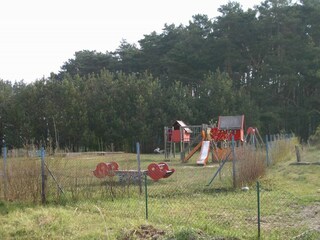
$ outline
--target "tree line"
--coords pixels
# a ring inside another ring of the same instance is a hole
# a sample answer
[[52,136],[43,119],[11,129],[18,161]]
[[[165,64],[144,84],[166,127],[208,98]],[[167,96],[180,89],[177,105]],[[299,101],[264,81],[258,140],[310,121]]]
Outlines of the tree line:
[[182,120],[191,125],[216,121],[219,115],[245,115],[246,126],[256,126],[262,134],[271,134],[283,131],[296,133],[303,141],[307,140],[320,123],[320,3],[316,0],[302,0],[297,3],[292,3],[288,0],[266,0],[254,8],[244,11],[237,2],[231,2],[219,8],[220,16],[212,19],[200,14],[193,16],[188,25],[165,24],[161,33],[152,32],[139,41],[139,46],[127,42],[123,40],[115,51],[103,53],[87,50],[76,52],[73,58],[66,61],[59,72],[29,84],[0,80],[0,136],[6,143],[16,147],[21,147],[31,144],[43,144],[72,151],[104,150],[108,147],[117,150],[134,151],[135,141],[141,142],[144,151],[151,151],[156,147],[163,146],[163,126],[169,126],[176,120]]

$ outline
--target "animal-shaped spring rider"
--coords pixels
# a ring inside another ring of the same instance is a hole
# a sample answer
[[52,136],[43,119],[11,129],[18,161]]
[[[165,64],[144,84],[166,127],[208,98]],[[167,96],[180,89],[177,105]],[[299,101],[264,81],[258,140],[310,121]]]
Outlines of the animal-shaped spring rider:
[[109,177],[119,176],[120,181],[123,179],[127,179],[131,178],[135,179],[144,174],[145,174],[151,178],[152,180],[157,181],[162,178],[167,178],[172,175],[175,171],[175,169],[169,169],[169,167],[166,162],[157,163],[153,163],[149,164],[148,169],[148,170],[139,171],[135,170],[119,170],[119,164],[116,162],[112,162],[104,163],[106,162],[102,162],[97,164],[96,168],[93,172],[94,176],[98,178],[102,178]]

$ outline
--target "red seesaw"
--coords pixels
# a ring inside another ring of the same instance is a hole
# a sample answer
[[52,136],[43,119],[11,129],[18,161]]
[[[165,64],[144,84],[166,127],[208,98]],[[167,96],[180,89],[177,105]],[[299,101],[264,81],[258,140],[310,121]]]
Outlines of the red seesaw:
[[[111,162],[107,163],[102,162],[98,164],[97,164],[96,168],[93,172],[94,176],[98,177],[96,178],[112,177],[116,175],[121,176],[127,175],[128,176],[135,176],[140,173],[136,170],[119,170],[119,164],[116,162]],[[160,163],[153,163],[149,164],[148,169],[148,170],[141,171],[141,174],[147,174],[152,180],[156,181],[162,178],[167,178],[172,175],[175,171],[175,169],[169,169],[169,167],[166,163],[162,162]]]

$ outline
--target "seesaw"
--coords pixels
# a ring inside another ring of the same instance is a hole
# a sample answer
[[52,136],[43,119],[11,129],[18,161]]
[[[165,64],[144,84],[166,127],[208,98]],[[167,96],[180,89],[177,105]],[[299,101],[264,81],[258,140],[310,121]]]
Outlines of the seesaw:
[[96,168],[93,172],[94,176],[98,178],[101,178],[118,176],[120,181],[124,179],[137,179],[143,175],[144,174],[145,174],[155,181],[156,181],[162,178],[167,178],[172,175],[175,171],[175,169],[169,169],[169,166],[165,163],[164,162],[158,163],[152,163],[148,165],[148,170],[144,170],[139,172],[138,170],[119,170],[119,164],[116,162],[112,162],[104,163],[106,162],[102,162],[97,164]]

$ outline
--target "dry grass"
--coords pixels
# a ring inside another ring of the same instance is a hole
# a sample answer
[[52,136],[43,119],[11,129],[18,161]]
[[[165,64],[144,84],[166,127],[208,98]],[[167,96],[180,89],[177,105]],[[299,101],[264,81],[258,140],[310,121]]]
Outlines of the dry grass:
[[268,143],[268,157],[265,147],[254,147],[250,145],[245,145],[236,149],[237,165],[237,186],[241,187],[242,186],[250,185],[255,182],[266,174],[267,169],[268,165],[274,165],[280,162],[288,161],[294,157],[294,146],[298,144],[298,140],[295,138],[288,139],[284,138],[280,138],[276,141]]
[[265,175],[267,166],[266,165],[266,155],[264,150],[260,148],[254,148],[249,145],[247,145],[242,147],[237,150],[237,159],[236,170],[237,182],[237,186],[240,187],[251,185],[257,181],[257,180]]
[[12,160],[8,161],[7,172],[7,186],[5,195],[8,200],[14,200],[27,201],[38,202],[40,198],[41,190],[41,173],[40,162],[30,158],[22,159]]
[[285,139],[280,139],[276,141],[272,142],[269,143],[269,156],[271,164],[276,164],[280,162],[286,161],[290,159],[294,156],[295,152],[295,148],[294,147],[295,145],[299,145],[298,140],[297,138],[286,139],[284,138]]

